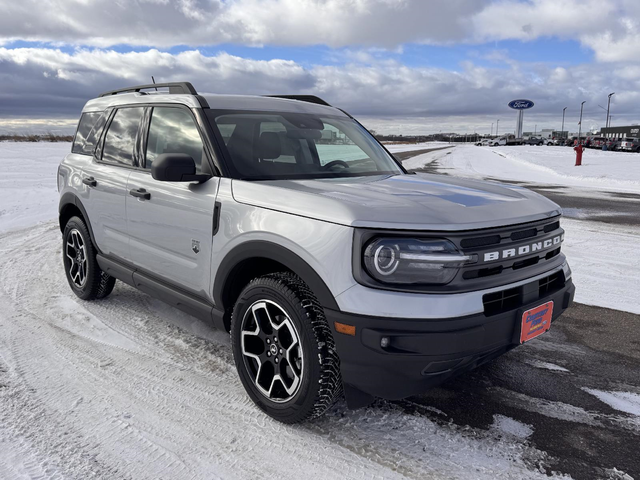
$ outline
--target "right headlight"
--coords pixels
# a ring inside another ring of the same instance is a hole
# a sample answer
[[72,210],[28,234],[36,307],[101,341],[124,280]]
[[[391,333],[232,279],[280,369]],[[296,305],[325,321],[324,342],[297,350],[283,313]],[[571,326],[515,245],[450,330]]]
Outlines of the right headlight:
[[379,282],[391,284],[409,284],[440,285],[449,283],[454,278],[461,267],[467,264],[477,262],[477,255],[465,255],[459,252],[453,243],[445,239],[391,238],[377,238],[368,243],[364,251],[363,258],[364,265],[368,274]]

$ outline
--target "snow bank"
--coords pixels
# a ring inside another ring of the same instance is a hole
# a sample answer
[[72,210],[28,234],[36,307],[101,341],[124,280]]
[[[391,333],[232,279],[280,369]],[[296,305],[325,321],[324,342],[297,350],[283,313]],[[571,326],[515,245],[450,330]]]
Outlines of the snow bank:
[[573,186],[630,192],[640,192],[640,154],[594,150],[585,150],[582,167],[575,167],[575,152],[569,147],[542,146],[478,147],[469,145],[459,145],[452,149],[428,153],[412,160],[411,166],[405,165],[409,168],[417,168],[434,160],[438,160],[441,167],[455,170],[457,175],[479,178],[491,178],[541,184]]
[[637,290],[637,283],[629,279],[640,279],[640,256],[637,252],[640,244],[640,228],[563,218],[562,225],[566,232],[563,250],[568,259],[573,272],[573,279],[577,287],[575,299],[577,302],[640,314],[640,297]]

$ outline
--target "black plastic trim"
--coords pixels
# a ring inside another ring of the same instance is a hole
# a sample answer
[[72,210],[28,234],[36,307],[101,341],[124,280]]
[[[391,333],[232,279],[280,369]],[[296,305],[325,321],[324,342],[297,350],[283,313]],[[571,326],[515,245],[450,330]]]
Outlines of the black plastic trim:
[[214,205],[213,218],[212,236],[216,235],[219,229],[220,220],[221,208],[221,203],[217,200]]
[[282,246],[266,241],[255,240],[244,243],[231,250],[220,263],[215,278],[213,295],[215,304],[225,310],[233,306],[224,304],[224,288],[234,268],[244,261],[253,258],[265,258],[282,264],[301,278],[310,288],[314,293],[323,307],[340,310],[333,295],[327,286],[314,269],[295,253]]
[[97,254],[97,260],[100,268],[110,275],[160,300],[193,316],[208,322],[213,322],[214,327],[224,330],[222,312],[206,299],[190,293],[171,283],[160,279],[149,273],[141,270],[125,261],[102,254]]
[[169,83],[158,83],[133,86],[101,93],[98,97],[104,97],[123,93],[140,92],[140,90],[147,90],[161,88],[169,88],[169,94],[185,94],[198,95],[198,93],[190,82],[171,82]]
[[331,107],[331,105],[324,100],[316,96],[312,95],[264,95],[267,97],[288,99],[295,100],[327,106]]
[[[424,319],[412,319],[366,316],[324,309],[335,340],[336,350],[340,358],[342,381],[352,389],[369,395],[395,400],[422,393],[452,377],[481,365],[519,345],[520,327],[523,312],[551,300],[554,302],[552,323],[569,307],[574,297],[575,287],[569,278],[562,288],[524,305],[489,318],[482,313],[456,318]],[[335,329],[335,322],[356,326],[355,336],[338,333]],[[387,338],[384,348],[381,341],[383,337]],[[346,402],[350,402],[349,394]]]
[[[89,217],[86,210],[81,201],[75,194],[71,192],[67,192],[60,197],[58,212],[59,210],[59,219],[66,205],[73,205],[79,209],[83,216],[86,225],[89,231],[90,237],[93,244],[97,251],[100,252],[99,246],[98,246],[94,235]],[[60,224],[60,228],[61,232],[64,232],[65,225]]]

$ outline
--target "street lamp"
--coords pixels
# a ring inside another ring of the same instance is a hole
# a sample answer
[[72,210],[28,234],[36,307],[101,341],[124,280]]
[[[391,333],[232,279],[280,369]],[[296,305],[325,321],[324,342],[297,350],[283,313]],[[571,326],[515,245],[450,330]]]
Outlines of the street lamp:
[[493,135],[493,127],[494,123],[492,122],[491,124],[490,137],[494,136]]
[[564,133],[563,135],[564,129],[565,112],[567,108],[568,107],[564,107],[563,110],[562,126],[561,131],[561,135],[564,139]]
[[499,120],[499,118],[496,123],[496,136],[498,136]]
[[583,106],[586,101],[583,101],[581,104],[580,118],[579,125],[578,146],[579,145],[581,144],[581,126],[583,111]]
[[534,131],[534,138],[537,134],[537,124],[535,124]]
[[608,99],[607,116],[606,127],[609,127],[610,125],[609,123],[610,119],[609,115],[611,98],[615,93],[616,92],[613,92],[608,95]]

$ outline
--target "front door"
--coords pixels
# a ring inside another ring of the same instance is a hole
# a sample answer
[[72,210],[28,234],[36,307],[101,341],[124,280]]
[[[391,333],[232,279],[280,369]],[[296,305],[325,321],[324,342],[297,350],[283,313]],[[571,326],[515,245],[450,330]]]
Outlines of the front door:
[[[202,163],[208,161],[204,149],[202,139],[191,112],[185,107],[153,107],[145,151],[140,161],[145,170],[133,170],[128,179],[126,206],[130,253],[135,266],[203,297],[210,298],[210,275],[215,203],[219,179],[214,177],[201,184],[185,182],[161,182],[153,179],[150,172],[153,160],[163,153],[187,153],[195,160],[198,174],[202,172]],[[142,188],[149,197],[132,196],[131,191],[140,192]]]

